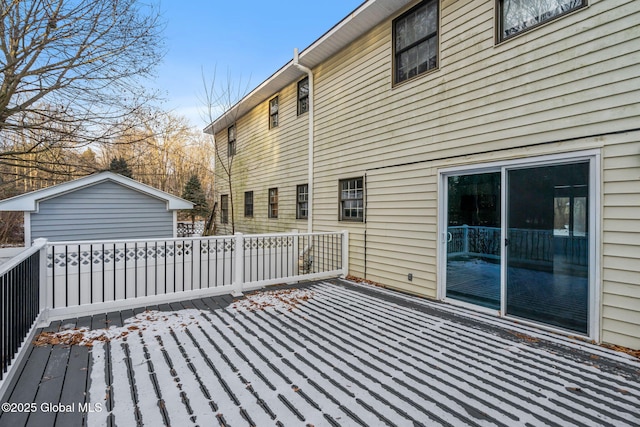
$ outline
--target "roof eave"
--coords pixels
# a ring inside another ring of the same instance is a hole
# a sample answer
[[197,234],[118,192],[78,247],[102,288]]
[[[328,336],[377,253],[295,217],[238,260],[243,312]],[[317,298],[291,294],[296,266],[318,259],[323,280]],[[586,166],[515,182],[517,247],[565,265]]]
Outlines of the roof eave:
[[[370,0],[363,3],[299,54],[299,62],[312,69],[347,47],[351,43],[361,37],[381,22],[416,0]],[[305,75],[290,61],[216,119],[203,130],[207,134],[214,135],[230,126],[238,119],[288,85]]]
[[43,201],[91,186],[108,180],[113,181],[139,192],[164,201],[166,202],[167,210],[188,209],[193,209],[194,204],[188,201],[134,180],[130,178],[110,172],[102,172],[77,179],[3,200],[0,200],[0,211],[14,211],[37,212],[39,203]]

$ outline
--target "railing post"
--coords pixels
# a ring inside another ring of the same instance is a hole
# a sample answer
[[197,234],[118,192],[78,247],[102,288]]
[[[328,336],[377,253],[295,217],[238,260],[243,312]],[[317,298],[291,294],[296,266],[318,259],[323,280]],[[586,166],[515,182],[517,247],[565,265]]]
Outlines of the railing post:
[[294,229],[290,232],[293,234],[292,241],[292,251],[291,258],[292,264],[291,274],[295,276],[299,274],[299,267],[300,255],[298,247],[298,242],[299,238],[298,233],[299,233],[297,229]]
[[233,285],[234,291],[233,289],[232,295],[238,297],[243,295],[244,275],[244,260],[245,256],[244,251],[244,239],[242,233],[237,232],[234,236],[235,242],[234,246],[235,250],[234,252],[235,262],[235,271]]
[[34,240],[34,246],[40,246],[39,253],[39,276],[38,280],[39,286],[39,311],[42,312],[48,308],[48,291],[48,278],[47,255],[48,250],[47,239],[43,238]]
[[348,276],[349,272],[349,234],[347,230],[341,231],[343,237],[342,240],[342,278]]

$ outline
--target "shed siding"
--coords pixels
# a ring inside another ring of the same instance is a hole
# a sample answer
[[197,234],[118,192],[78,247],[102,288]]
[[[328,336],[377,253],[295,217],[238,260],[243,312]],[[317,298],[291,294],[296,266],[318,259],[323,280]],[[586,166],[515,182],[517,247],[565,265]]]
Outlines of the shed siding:
[[[637,61],[640,56],[640,2],[629,0],[591,0],[588,6],[499,44],[495,44],[495,0],[441,1],[439,69],[398,85],[392,85],[392,21],[401,11],[316,68],[314,231],[348,229],[351,233],[350,272],[395,288],[434,298],[437,292],[438,169],[591,149],[601,150],[600,220],[601,336],[603,341],[640,348],[640,130],[640,68]],[[281,123],[276,133],[268,130],[267,101],[238,120],[238,142],[248,146],[234,161],[246,165],[243,177],[250,185],[236,180],[236,193],[254,189],[256,216],[251,220],[237,219],[238,231],[272,231],[306,227],[295,219],[295,184],[306,182],[306,159],[307,120],[295,115],[295,83],[281,91]],[[338,222],[338,179],[366,176],[367,211],[365,223]],[[266,188],[279,186],[282,219],[266,220]],[[225,141],[222,132],[215,139]]]
[[31,213],[32,239],[43,237],[53,241],[148,238],[173,238],[173,213],[167,210],[166,202],[149,196],[110,181],[100,183],[40,202],[38,213]]

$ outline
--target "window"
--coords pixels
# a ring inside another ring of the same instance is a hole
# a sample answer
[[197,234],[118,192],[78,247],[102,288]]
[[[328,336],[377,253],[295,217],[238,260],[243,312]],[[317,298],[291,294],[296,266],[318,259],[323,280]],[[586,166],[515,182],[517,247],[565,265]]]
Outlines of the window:
[[236,153],[236,132],[235,125],[233,125],[228,128],[228,147],[227,156],[230,157],[235,155]]
[[499,39],[503,40],[527,30],[540,24],[582,7],[586,6],[586,0],[498,0],[499,14]]
[[298,219],[308,219],[308,184],[297,185],[296,198],[297,202],[296,217]]
[[268,190],[269,198],[269,204],[268,217],[271,218],[278,218],[278,189],[276,188],[271,188]]
[[349,221],[357,221],[362,222],[364,217],[363,181],[363,178],[352,178],[352,179],[339,180],[340,194],[340,220]]
[[253,191],[248,191],[244,193],[244,216],[247,217],[253,217]]
[[221,223],[224,224],[228,224],[229,220],[229,196],[227,195],[221,195]]
[[393,22],[394,52],[394,80],[396,84],[402,82],[437,67],[438,47],[438,4],[436,0],[423,2],[398,18]]
[[278,126],[279,122],[279,113],[278,115],[279,109],[279,101],[278,97],[276,97],[269,101],[269,129],[274,128]]
[[298,101],[297,114],[300,115],[309,111],[309,81],[308,76],[302,80],[298,82],[298,89],[297,93]]

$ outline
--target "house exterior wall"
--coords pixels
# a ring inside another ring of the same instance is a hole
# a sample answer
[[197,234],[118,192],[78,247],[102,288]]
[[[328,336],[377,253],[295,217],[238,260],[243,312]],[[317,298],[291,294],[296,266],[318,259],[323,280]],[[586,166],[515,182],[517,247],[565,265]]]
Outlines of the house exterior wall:
[[[398,85],[392,84],[392,20],[404,11],[399,11],[344,50],[314,69],[315,83],[315,140],[314,231],[349,229],[351,273],[401,290],[430,297],[438,297],[440,257],[438,245],[440,187],[440,169],[552,155],[570,156],[573,151],[594,150],[599,153],[597,230],[596,272],[600,306],[599,336],[603,341],[640,348],[640,102],[640,31],[640,2],[629,0],[591,0],[589,5],[501,43],[495,43],[495,0],[451,1],[440,1],[439,69]],[[280,91],[280,127],[268,130],[268,100],[236,121],[238,147],[234,162],[234,202],[236,206],[236,231],[281,231],[306,228],[306,221],[295,220],[295,187],[307,181],[307,115],[296,116],[296,82]],[[366,177],[366,221],[359,223],[338,220],[338,180],[353,177]],[[281,218],[267,219],[267,188],[278,187]],[[254,191],[255,217],[247,220],[241,216],[243,191]],[[216,134],[216,143],[226,147],[226,133]],[[229,192],[219,178],[218,193]]]
[[167,210],[166,202],[149,196],[110,181],[103,182],[46,200],[40,202],[38,213],[31,213],[31,239],[46,238],[53,241],[98,240],[173,237],[173,212]]

